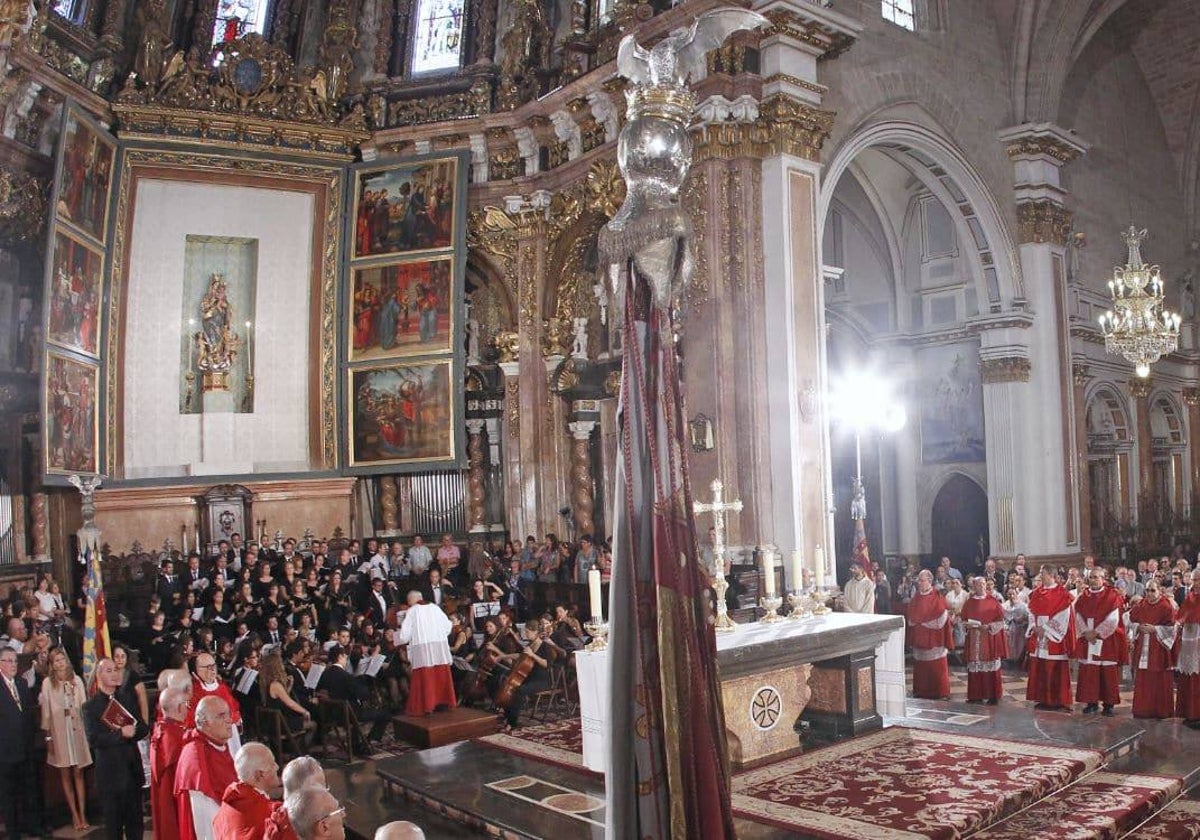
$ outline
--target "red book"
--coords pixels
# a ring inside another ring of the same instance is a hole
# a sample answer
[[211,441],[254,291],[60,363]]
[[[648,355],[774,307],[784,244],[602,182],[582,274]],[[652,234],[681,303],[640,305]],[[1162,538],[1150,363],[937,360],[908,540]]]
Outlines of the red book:
[[118,731],[128,725],[135,725],[136,721],[132,714],[120,703],[115,698],[111,698],[109,703],[102,715],[101,720],[113,730]]

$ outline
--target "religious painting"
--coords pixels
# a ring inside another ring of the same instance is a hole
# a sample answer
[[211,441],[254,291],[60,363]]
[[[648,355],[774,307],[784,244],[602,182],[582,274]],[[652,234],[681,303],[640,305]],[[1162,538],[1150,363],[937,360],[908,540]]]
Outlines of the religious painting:
[[103,254],[60,228],[54,233],[49,284],[46,336],[49,342],[96,357],[99,353],[99,318],[102,299]]
[[57,220],[66,224],[100,242],[104,240],[107,227],[107,214],[116,145],[112,138],[102,131],[73,107],[66,108],[60,148],[60,166],[55,208]]
[[920,397],[922,450],[922,460],[926,465],[985,461],[984,415],[978,350],[974,345],[956,344],[927,348],[921,351],[920,368],[934,373],[922,383]]
[[456,422],[451,381],[451,361],[352,369],[349,373],[350,467],[368,467],[449,461],[455,459],[455,435]]
[[254,413],[254,356],[259,240],[251,237],[217,236],[187,234],[185,238],[182,301],[179,394],[179,414],[224,413]]
[[363,266],[353,270],[351,311],[354,320],[350,330],[350,360],[354,362],[450,351],[453,332],[454,258],[448,255],[429,259]]
[[44,399],[45,447],[46,473],[69,474],[93,474],[98,472],[98,400],[99,366],[50,351],[47,355],[47,364]]
[[396,165],[385,168],[359,169],[356,174],[351,253],[353,259],[452,248],[457,244],[459,221],[459,155]]

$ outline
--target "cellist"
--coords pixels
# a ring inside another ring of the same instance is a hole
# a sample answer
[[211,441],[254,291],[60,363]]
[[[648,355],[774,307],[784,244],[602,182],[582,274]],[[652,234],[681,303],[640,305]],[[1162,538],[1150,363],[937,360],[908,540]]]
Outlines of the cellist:
[[546,651],[543,648],[545,644],[541,637],[541,626],[539,621],[531,620],[522,627],[522,635],[527,645],[522,655],[529,658],[533,664],[532,668],[522,684],[516,688],[511,700],[505,709],[506,723],[505,731],[510,732],[518,727],[520,712],[528,695],[548,689],[550,684],[549,663],[543,655]]

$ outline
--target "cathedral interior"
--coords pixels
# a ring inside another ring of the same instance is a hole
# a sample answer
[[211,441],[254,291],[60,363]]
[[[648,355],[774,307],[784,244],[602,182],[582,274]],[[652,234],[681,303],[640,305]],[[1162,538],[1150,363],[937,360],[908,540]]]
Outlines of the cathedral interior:
[[[632,87],[617,66],[623,36],[652,45],[726,2],[690,0],[0,0],[0,590],[32,585],[45,570],[78,592],[83,543],[95,536],[106,556],[126,560],[208,551],[234,532],[262,545],[381,537],[499,544],[554,533],[570,541],[613,534],[625,317],[597,243],[626,198],[617,138],[631,118]],[[692,493],[706,501],[715,480],[742,506],[724,524],[733,565],[754,571],[762,556],[802,554],[823,579],[847,581],[860,524],[871,556],[889,575],[946,556],[962,569],[1027,562],[1123,564],[1170,553],[1194,559],[1200,526],[1200,17],[1190,0],[749,0],[767,23],[730,36],[691,74],[691,170],[679,199],[692,233],[692,279],[674,303]],[[784,563],[782,588],[800,589],[794,566]],[[786,836],[744,826],[743,837]]]

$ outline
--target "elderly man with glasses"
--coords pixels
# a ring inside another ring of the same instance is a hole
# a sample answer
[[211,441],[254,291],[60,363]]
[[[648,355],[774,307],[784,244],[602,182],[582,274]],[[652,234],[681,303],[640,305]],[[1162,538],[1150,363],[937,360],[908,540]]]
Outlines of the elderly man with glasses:
[[194,667],[192,693],[186,723],[188,727],[195,727],[195,711],[200,701],[209,696],[215,696],[224,701],[229,710],[234,727],[231,737],[232,750],[235,755],[241,744],[238,728],[242,722],[240,707],[228,685],[219,677],[215,658],[211,653],[201,652],[193,661]]
[[313,786],[304,788],[285,799],[284,806],[293,830],[298,840],[345,840],[345,828],[344,824],[345,808],[341,807],[333,795],[326,788]]

